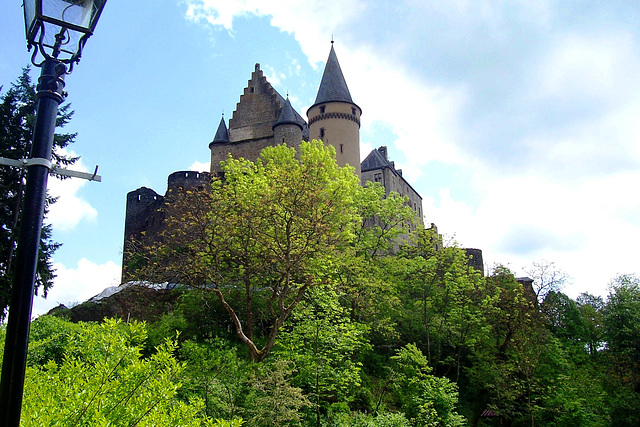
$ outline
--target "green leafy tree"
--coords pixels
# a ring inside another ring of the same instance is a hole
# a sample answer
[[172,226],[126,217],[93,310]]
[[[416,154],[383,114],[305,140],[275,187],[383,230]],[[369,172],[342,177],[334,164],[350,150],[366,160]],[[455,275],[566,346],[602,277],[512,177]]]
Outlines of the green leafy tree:
[[356,254],[368,258],[374,258],[379,255],[386,255],[395,247],[399,246],[402,242],[407,243],[409,239],[409,233],[417,226],[418,219],[414,211],[407,205],[408,199],[395,192],[386,195],[384,187],[379,183],[367,182],[365,186],[359,188],[355,200],[360,218],[360,225],[356,230],[356,234],[353,244]]
[[575,349],[579,353],[587,353],[588,349],[588,335],[587,324],[578,304],[566,295],[560,292],[550,291],[546,296],[540,307],[549,330],[558,338]]
[[400,300],[393,282],[385,272],[388,263],[393,263],[393,253],[412,239],[413,229],[420,226],[414,211],[407,204],[407,198],[393,192],[387,195],[381,184],[368,182],[365,186],[358,188],[354,201],[357,211],[359,221],[355,228],[355,235],[347,251],[337,261],[336,282],[339,286],[343,303],[350,311],[351,320],[369,325],[373,342],[383,344],[398,338],[395,313],[400,309]]
[[[354,205],[354,196],[358,188],[358,179],[351,168],[337,166],[334,148],[324,146],[321,141],[302,142],[299,153],[283,145],[264,149],[256,162],[231,158],[224,163],[224,181],[214,179],[211,191],[189,191],[171,196],[172,203],[167,207],[167,230],[163,237],[164,243],[147,251],[146,269],[140,274],[147,278],[199,287],[214,293],[232,320],[238,337],[246,345],[251,361],[261,362],[273,348],[279,330],[310,288],[331,279],[335,257],[352,239],[357,217]],[[263,331],[255,331],[257,321],[263,326]]]
[[86,324],[74,325],[58,319],[52,320],[45,317],[34,322],[30,347],[40,356],[30,359],[26,374],[21,423],[25,426],[57,425],[72,426],[88,425],[97,426],[119,425],[154,426],[162,425],[199,426],[216,425],[202,414],[203,404],[201,400],[185,402],[176,398],[184,365],[178,362],[173,355],[177,344],[170,340],[159,346],[154,354],[145,359],[141,359],[141,350],[146,337],[145,325],[140,323],[125,324],[110,319],[100,325]]
[[301,411],[312,404],[299,388],[291,385],[291,377],[295,370],[291,362],[283,360],[277,360],[272,363],[254,366],[255,372],[251,382],[251,390],[247,400],[246,409],[249,426],[260,427],[300,426],[302,420]]
[[407,320],[406,324],[412,328],[406,331],[408,341],[411,334],[418,334],[421,338],[428,359],[439,375],[446,375],[458,382],[464,361],[476,342],[486,331],[486,306],[491,303],[490,298],[484,291],[484,280],[476,270],[469,267],[465,251],[454,246],[434,250],[431,236],[424,234],[418,248],[410,248],[404,255],[403,262],[397,265],[393,275],[403,275],[402,291],[407,309],[405,313]]
[[[0,157],[14,159],[27,158],[31,149],[33,129],[37,105],[36,90],[29,76],[29,68],[26,67],[20,76],[2,96],[0,104]],[[14,264],[15,253],[19,231],[26,170],[14,167],[0,166],[0,320],[4,318],[9,303]],[[52,285],[55,274],[51,259],[53,254],[60,245],[51,239],[52,228],[46,223],[42,229],[37,269],[36,292],[41,289],[45,295]],[[74,163],[78,158],[62,155],[60,150],[75,141],[76,134],[59,133],[54,136],[54,147],[53,158],[57,164],[66,166]],[[73,114],[68,103],[59,108],[56,124],[58,128],[64,127],[70,120]],[[47,201],[47,206],[56,201],[49,197]]]
[[601,297],[592,295],[588,293],[581,293],[577,299],[576,303],[583,319],[584,329],[584,337],[589,353],[592,357],[596,357],[603,344],[603,313],[605,305],[604,301]]
[[634,275],[622,275],[615,278],[610,285],[610,290],[604,311],[604,334],[608,364],[610,404],[612,408],[612,419],[616,425],[638,425],[640,421],[640,416],[637,409],[640,405],[640,279]]
[[228,342],[221,339],[213,339],[201,344],[191,340],[183,342],[178,353],[187,365],[179,394],[186,400],[190,397],[200,398],[204,402],[206,415],[214,418],[233,419],[238,417],[244,404],[244,398],[249,390],[249,378],[251,371],[247,362],[239,357],[236,348],[229,346]]
[[408,344],[400,349],[391,359],[394,363],[393,371],[391,380],[402,411],[410,418],[415,426],[445,426],[450,427],[465,425],[465,418],[457,413],[458,394],[456,385],[445,378],[436,377],[430,374],[431,370],[423,353],[413,344]]
[[331,403],[339,402],[346,403],[353,401],[356,390],[361,386],[361,372],[362,363],[358,361],[357,355],[370,349],[367,339],[367,330],[365,326],[350,320],[347,309],[340,305],[337,293],[327,287],[316,287],[310,292],[309,297],[294,315],[289,330],[283,331],[274,355],[280,358],[293,361],[297,371],[292,378],[293,384],[302,388],[314,400],[316,413],[316,424],[320,426],[320,416]]

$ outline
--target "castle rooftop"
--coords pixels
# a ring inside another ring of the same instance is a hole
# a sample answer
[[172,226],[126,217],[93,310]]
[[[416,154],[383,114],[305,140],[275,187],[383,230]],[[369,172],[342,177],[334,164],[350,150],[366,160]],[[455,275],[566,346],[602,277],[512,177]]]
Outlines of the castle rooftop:
[[353,104],[353,100],[352,99],[334,49],[332,41],[330,53],[326,64],[321,82],[314,105],[327,102],[345,102]]
[[224,116],[223,115],[220,122],[215,135],[213,139],[212,144],[217,143],[228,143],[229,141],[229,136],[227,128],[224,120]]

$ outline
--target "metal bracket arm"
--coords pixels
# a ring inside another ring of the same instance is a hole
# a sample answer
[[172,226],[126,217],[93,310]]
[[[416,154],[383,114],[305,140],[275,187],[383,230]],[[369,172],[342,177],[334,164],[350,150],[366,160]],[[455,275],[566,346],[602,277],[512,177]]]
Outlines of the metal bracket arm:
[[93,173],[89,173],[76,171],[65,169],[53,164],[48,160],[43,158],[34,158],[17,160],[0,157],[0,165],[15,166],[13,167],[25,168],[34,165],[44,166],[50,169],[50,174],[54,174],[84,179],[91,181],[101,182],[101,176],[97,174],[98,167],[97,165]]

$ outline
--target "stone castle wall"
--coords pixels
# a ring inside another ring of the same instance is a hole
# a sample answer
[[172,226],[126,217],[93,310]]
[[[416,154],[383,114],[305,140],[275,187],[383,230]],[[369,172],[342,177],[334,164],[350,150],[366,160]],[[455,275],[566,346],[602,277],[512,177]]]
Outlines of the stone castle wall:
[[165,213],[163,208],[166,203],[171,203],[172,198],[182,190],[195,190],[207,188],[211,181],[211,174],[207,172],[179,171],[171,174],[168,178],[167,190],[164,196],[159,195],[153,190],[146,187],[142,187],[128,193],[126,206],[122,272],[122,283],[132,279],[129,275],[127,267],[131,261],[132,252],[135,252],[135,244],[146,244],[163,241],[161,234],[165,227]]

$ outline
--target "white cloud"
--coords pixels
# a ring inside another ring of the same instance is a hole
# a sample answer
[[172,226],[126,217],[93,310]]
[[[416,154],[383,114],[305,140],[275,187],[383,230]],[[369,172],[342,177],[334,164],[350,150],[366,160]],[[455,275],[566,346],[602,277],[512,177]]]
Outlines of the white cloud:
[[[67,231],[76,227],[78,223],[84,220],[91,221],[95,221],[97,217],[97,210],[92,206],[78,194],[80,189],[89,182],[79,178],[69,178],[62,180],[50,176],[48,183],[48,190],[50,195],[58,198],[57,202],[52,205],[47,216],[47,221],[51,223],[56,230],[63,231]],[[73,165],[68,168],[76,171],[85,172],[89,172],[80,159]],[[75,157],[75,153],[62,150],[64,154]]]
[[60,304],[66,305],[83,302],[100,293],[103,289],[120,284],[121,266],[110,260],[104,264],[97,264],[83,257],[78,263],[76,268],[68,268],[60,263],[54,262],[54,267],[57,275],[54,286],[50,290],[46,299],[41,296],[35,296],[32,313],[33,317],[43,314]]
[[551,50],[540,64],[539,75],[542,80],[538,96],[560,99],[571,97],[576,98],[593,97],[605,99],[621,97],[626,98],[634,92],[632,88],[638,88],[637,77],[640,65],[637,61],[637,47],[632,35],[628,33],[621,32],[613,34],[609,33],[603,34],[579,34],[571,33],[558,37]]
[[273,67],[266,65],[263,70],[264,74],[269,82],[274,86],[281,86],[284,80],[285,81],[287,76],[284,73],[276,71]]
[[[570,32],[562,20],[574,11],[568,6],[546,0],[505,2],[455,0],[450,2],[408,0],[386,8],[375,2],[365,4],[359,1],[327,2],[190,0],[190,16],[232,30],[234,18],[247,15],[270,16],[272,25],[293,34],[311,64],[318,67],[326,58],[328,37],[336,33],[336,50],[354,100],[363,108],[362,130],[372,129],[375,122],[389,125],[393,146],[404,153],[403,173],[419,192],[425,190],[415,184],[434,160],[447,167],[453,165],[468,172],[467,191],[452,191],[446,177],[421,184],[440,187],[437,195],[423,199],[426,222],[435,221],[441,232],[455,235],[462,245],[484,249],[485,261],[506,263],[517,272],[538,259],[550,259],[574,277],[573,296],[585,290],[603,295],[606,284],[617,273],[632,272],[636,267],[634,242],[640,239],[640,205],[628,190],[640,185],[640,124],[640,96],[638,43],[634,28],[615,28],[595,11],[587,26],[571,25]],[[363,155],[382,142],[369,137],[362,144]],[[428,15],[438,33],[413,24],[424,20]],[[360,30],[374,38],[378,32],[394,40],[362,40]],[[368,18],[385,25],[372,32]],[[377,8],[390,13],[382,17],[371,15]],[[429,42],[442,47],[430,50]]]
[[295,39],[300,43],[311,64],[315,66],[326,58],[326,46],[331,37],[340,27],[348,25],[349,21],[358,16],[366,6],[364,2],[357,0],[327,1],[321,2],[302,2],[295,0],[276,0],[267,2],[260,0],[185,0],[188,6],[186,15],[188,19],[198,22],[206,22],[215,26],[220,26],[229,31],[233,31],[233,19],[250,15],[261,16],[271,16],[271,25],[294,35]]
[[203,162],[195,161],[189,168],[190,171],[202,172],[206,172],[210,171],[210,162]]

